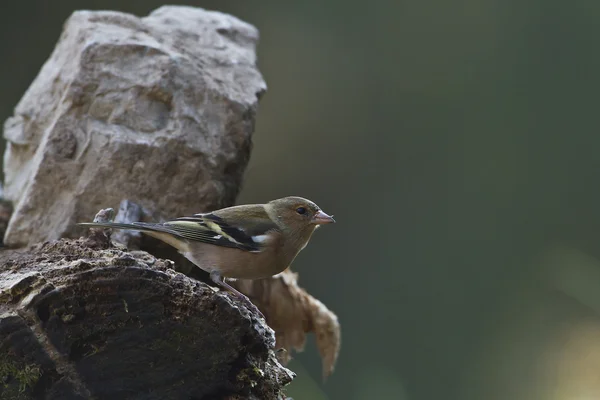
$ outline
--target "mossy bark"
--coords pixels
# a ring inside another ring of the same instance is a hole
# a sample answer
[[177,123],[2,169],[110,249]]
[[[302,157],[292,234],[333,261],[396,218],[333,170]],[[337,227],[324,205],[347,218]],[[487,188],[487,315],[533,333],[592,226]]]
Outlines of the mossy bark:
[[283,397],[281,388],[291,381],[293,374],[279,364],[273,351],[275,341],[273,331],[227,293],[217,292],[206,284],[174,271],[172,262],[155,258],[144,252],[129,252],[111,246],[100,237],[51,242],[26,250],[0,252],[0,399],[278,399]]

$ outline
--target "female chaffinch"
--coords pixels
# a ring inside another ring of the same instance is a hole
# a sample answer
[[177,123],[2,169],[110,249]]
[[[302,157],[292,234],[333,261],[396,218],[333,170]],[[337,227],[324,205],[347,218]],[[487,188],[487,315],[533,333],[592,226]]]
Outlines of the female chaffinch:
[[161,223],[151,223],[135,222],[131,224],[106,222],[98,223],[79,223],[84,226],[136,230],[163,241],[174,247],[195,265],[209,273],[213,282],[239,297],[262,316],[248,298],[223,280],[223,278],[248,279],[260,279],[278,274],[289,266],[301,250],[305,248],[315,229],[321,225],[336,222],[333,218],[322,211],[314,202],[300,197],[291,196],[274,200],[264,204],[239,205],[188,217],[181,217]]

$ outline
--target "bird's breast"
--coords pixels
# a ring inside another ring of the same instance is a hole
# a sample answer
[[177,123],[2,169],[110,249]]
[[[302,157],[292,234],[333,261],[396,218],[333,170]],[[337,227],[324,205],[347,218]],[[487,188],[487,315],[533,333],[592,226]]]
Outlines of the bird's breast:
[[227,248],[204,244],[195,247],[183,255],[200,268],[208,272],[217,271],[221,276],[239,279],[258,279],[270,277],[284,270],[290,265],[285,256],[276,250],[278,248],[272,248],[266,249],[260,252],[251,252],[234,248]]

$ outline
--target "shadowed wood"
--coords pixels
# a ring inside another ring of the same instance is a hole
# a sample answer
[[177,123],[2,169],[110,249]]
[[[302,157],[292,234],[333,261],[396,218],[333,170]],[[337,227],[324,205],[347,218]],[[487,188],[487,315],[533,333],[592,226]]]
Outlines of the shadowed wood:
[[97,235],[91,238],[50,242],[28,250],[0,251],[0,371],[6,384],[0,386],[0,397],[63,399],[109,398],[113,399],[220,398],[281,399],[281,387],[291,381],[293,375],[275,360],[273,331],[260,321],[228,293],[218,293],[205,284],[173,271],[171,261],[157,259],[144,252],[126,252],[110,246],[108,236]]

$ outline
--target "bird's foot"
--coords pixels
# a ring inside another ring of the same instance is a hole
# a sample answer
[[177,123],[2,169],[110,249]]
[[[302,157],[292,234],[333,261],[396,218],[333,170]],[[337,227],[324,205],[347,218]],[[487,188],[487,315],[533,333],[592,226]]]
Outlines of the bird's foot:
[[240,298],[251,311],[259,315],[262,319],[266,320],[266,319],[262,313],[255,304],[253,304],[249,298],[243,294],[238,292],[240,294],[235,296],[239,298]]
[[220,274],[214,271],[210,273],[211,280],[217,284],[217,285],[235,295],[239,299],[253,312],[257,314],[266,321],[266,319],[260,310],[252,303],[248,297],[224,281]]

